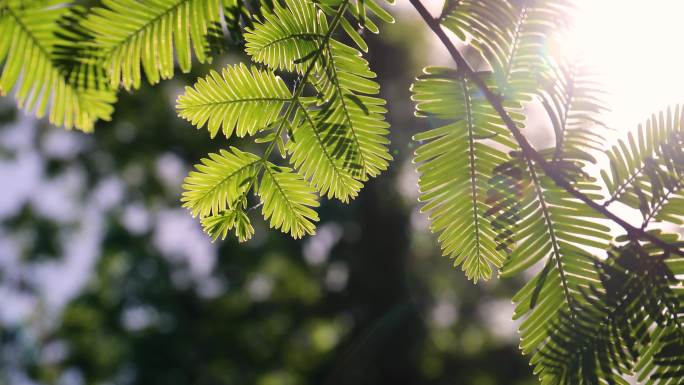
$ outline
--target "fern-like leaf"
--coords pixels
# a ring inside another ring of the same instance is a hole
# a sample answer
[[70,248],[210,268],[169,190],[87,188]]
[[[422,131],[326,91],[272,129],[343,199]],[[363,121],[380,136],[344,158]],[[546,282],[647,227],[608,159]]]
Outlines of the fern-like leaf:
[[602,383],[613,384],[627,384],[623,377],[631,374],[635,363],[639,358],[640,352],[650,343],[649,326],[655,316],[662,325],[663,317],[657,309],[661,308],[658,288],[664,284],[668,290],[667,282],[661,279],[662,259],[638,255],[641,251],[637,245],[630,244],[615,252],[610,253],[606,263],[594,261],[600,280],[577,296],[573,313],[562,311],[553,317],[547,326],[549,337],[531,360],[536,366],[535,370],[543,383],[597,385]]
[[[516,206],[510,208],[500,204],[503,200],[492,199],[492,206],[497,209],[490,211],[490,215],[499,210],[513,210],[515,221],[511,237],[516,244],[508,260],[501,270],[501,277],[511,277],[539,264],[543,266],[542,270],[515,295],[513,300],[516,304],[514,319],[525,318],[520,327],[522,351],[526,354],[536,351],[549,337],[547,326],[559,310],[574,316],[575,298],[584,290],[588,290],[598,277],[592,263],[591,248],[606,248],[611,238],[610,229],[596,220],[601,217],[562,189],[546,176],[529,160],[517,158],[511,161],[517,171],[509,174],[510,186],[517,188]],[[575,187],[594,199],[600,198],[592,181],[577,182]]]
[[118,87],[120,83],[127,89],[138,89],[141,83],[141,64],[148,81],[152,84],[172,77],[174,73],[174,53],[182,72],[188,72],[191,67],[192,53],[201,63],[209,61],[209,42],[223,36],[219,25],[221,0],[157,0],[151,1],[129,0],[102,0],[103,7],[95,7],[83,24],[94,36],[93,44],[100,52],[101,58],[108,73],[113,87]]
[[48,1],[38,0],[23,1],[19,0],[8,0],[0,3],[0,62],[3,66],[0,78],[0,95],[14,90],[19,107],[31,111],[35,111],[35,116],[42,117],[49,107],[49,121],[57,126],[74,127],[91,132],[97,119],[109,120],[113,109],[112,105],[116,99],[114,92],[95,87],[91,84],[76,84],[60,65],[58,50],[74,46],[75,42],[57,34],[61,20],[77,16],[65,2],[53,0]]
[[679,132],[671,135],[667,142],[661,145],[661,165],[658,165],[655,170],[647,173],[650,177],[652,189],[651,196],[651,208],[645,219],[647,223],[652,219],[659,221],[666,221],[671,223],[680,225],[684,224],[684,132]]
[[684,197],[684,154],[681,149],[684,138],[683,116],[679,105],[653,116],[644,125],[639,125],[637,132],[628,134],[626,140],[619,140],[607,154],[610,164],[610,171],[602,170],[601,175],[610,195],[605,205],[618,201],[641,211],[644,217],[644,227],[652,220],[669,220],[675,223],[681,223],[684,212],[680,205]]
[[315,85],[320,93],[321,105],[315,119],[319,130],[322,134],[330,136],[332,132],[343,130],[336,143],[329,143],[328,147],[335,147],[355,178],[362,180],[376,176],[387,168],[389,162],[392,158],[388,149],[389,142],[387,138],[389,124],[383,120],[386,112],[384,100],[373,96],[379,92],[379,85],[372,79],[376,76],[368,67],[368,63],[362,58],[357,50],[333,40],[327,49],[326,61],[321,72],[316,74]]
[[[376,16],[377,18],[386,23],[394,23],[394,17],[388,12],[375,0],[357,0],[355,6],[348,7],[347,14],[354,20],[351,22],[346,18],[342,18],[340,23],[346,33],[362,51],[367,52],[368,47],[360,32],[366,30],[376,34],[380,31],[370,15]],[[333,16],[336,10],[344,0],[322,0],[318,2],[322,10],[327,14]],[[385,2],[389,4],[394,4],[395,0],[386,0]],[[353,27],[352,22],[356,22],[359,27]]]
[[263,71],[255,68],[249,69],[243,64],[227,66],[220,74],[212,70],[207,77],[199,79],[193,87],[186,87],[185,94],[179,96],[177,104],[178,114],[199,128],[206,124],[212,139],[220,129],[228,139],[234,131],[240,137],[247,135],[254,135],[260,130],[264,129],[279,118],[285,105],[292,99],[292,95],[285,85],[281,78],[268,71]]
[[320,13],[312,2],[297,0],[286,0],[284,7],[276,2],[272,13],[263,13],[264,21],[256,24],[254,28],[248,28],[245,34],[247,54],[256,62],[265,64],[275,70],[279,69],[303,73],[307,67],[306,60],[311,58],[314,53],[322,48],[327,30],[326,18]]
[[196,171],[191,171],[183,183],[184,192],[181,199],[183,206],[191,210],[193,216],[205,217],[211,215],[219,215],[222,211],[235,209],[240,204],[246,199],[245,195],[249,188],[251,183],[263,165],[261,157],[231,147],[230,151],[222,150],[217,154],[211,154],[195,166]]
[[[626,245],[610,250],[606,261],[593,261],[600,279],[577,296],[573,313],[562,311],[554,316],[546,327],[549,335],[531,360],[542,383],[569,385],[628,384],[624,377],[637,374],[641,381],[650,377],[646,383],[661,384],[680,384],[681,359],[684,353],[680,348],[682,322],[680,318],[682,297],[682,292],[677,288],[681,282],[670,268],[665,255],[653,246],[631,242]],[[675,245],[675,238],[670,237]]]
[[345,138],[343,126],[329,126],[325,127],[318,124],[315,113],[304,107],[297,110],[297,115],[294,120],[297,123],[292,131],[292,136],[297,140],[291,140],[288,144],[288,150],[291,155],[290,161],[306,179],[310,179],[313,186],[322,194],[327,194],[328,198],[334,197],[346,202],[356,197],[364,184],[355,178],[353,167],[344,155],[345,149],[350,148],[349,139]]
[[548,65],[541,57],[546,53],[554,34],[563,28],[573,8],[571,0],[524,0],[520,1],[500,0],[465,0],[447,2],[447,12],[443,15],[442,24],[465,41],[467,36],[472,36],[471,45],[480,51],[490,64],[494,73],[495,82],[500,93],[508,99],[518,101],[526,101],[538,93],[538,85],[539,75],[548,71]]
[[307,235],[315,234],[315,224],[319,219],[317,213],[311,208],[319,206],[315,193],[308,184],[301,176],[287,168],[279,167],[269,164],[265,169],[258,189],[258,193],[263,204],[262,213],[266,219],[270,221],[270,227],[278,229],[285,233],[290,233],[293,238],[297,239]]
[[244,242],[250,239],[254,233],[254,229],[249,218],[244,210],[239,207],[232,209],[228,209],[218,214],[209,216],[202,218],[201,223],[204,230],[215,241],[219,238],[224,239],[232,229],[239,242]]
[[507,258],[506,251],[498,246],[496,229],[485,215],[491,208],[486,196],[488,182],[496,166],[507,159],[507,155],[497,148],[515,149],[515,145],[510,135],[494,110],[472,84],[456,71],[440,68],[427,68],[424,74],[412,86],[413,100],[417,102],[416,111],[417,116],[430,117],[446,121],[444,125],[416,135],[414,139],[424,143],[416,150],[414,162],[418,164],[420,196],[420,201],[425,203],[421,211],[429,213],[432,231],[440,233],[439,239],[443,254],[454,258],[455,265],[461,265],[468,278],[475,280],[490,278],[493,267],[501,267]]
[[[314,3],[301,0],[288,0],[285,7],[276,6],[273,14],[264,14],[265,22],[256,24],[246,35],[247,51],[255,61],[263,63],[273,69],[287,69],[304,75],[305,69],[311,67],[303,81],[313,85],[316,91],[315,104],[298,97],[296,108],[308,110],[297,112],[297,117],[293,122],[291,150],[293,163],[305,177],[310,178],[320,193],[346,201],[356,195],[362,182],[386,169],[391,158],[388,148],[388,125],[384,120],[384,100],[374,97],[379,92],[379,86],[373,79],[375,75],[361,56],[360,52],[331,38],[325,15],[317,10]],[[302,141],[315,145],[306,147],[298,143],[298,135],[303,135]],[[326,163],[319,168],[319,161]]]
[[588,163],[597,163],[591,152],[599,152],[603,150],[605,140],[602,134],[606,126],[601,121],[601,114],[607,111],[600,86],[586,65],[562,62],[559,64],[549,64],[549,72],[542,81],[540,85],[542,90],[541,95],[542,103],[550,119],[556,138],[556,144],[553,158],[553,162],[573,162],[576,166],[580,167]]
[[[682,278],[684,274],[684,258],[672,255],[663,255],[662,251],[647,243],[644,247],[649,256],[657,261],[663,261],[665,266],[650,276],[659,277],[662,283],[658,286],[659,290],[651,291],[656,299],[650,304],[653,309],[659,309],[660,318],[650,317],[648,318],[659,321],[656,327],[651,327],[650,342],[647,348],[642,351],[634,371],[639,382],[646,385],[684,385],[684,291],[682,287]],[[681,240],[679,235],[655,232],[660,238],[677,247],[684,250],[684,244]],[[640,274],[642,281],[644,274]]]
[[[229,138],[234,131],[239,136],[263,134],[255,138],[255,143],[269,143],[260,159],[249,153],[247,157],[237,149],[212,155],[203,161],[186,180],[183,202],[194,214],[204,218],[205,230],[215,238],[223,237],[234,228],[239,238],[247,239],[252,231],[243,212],[247,206],[247,193],[252,189],[261,198],[263,216],[276,228],[297,238],[314,233],[318,217],[313,208],[318,206],[316,192],[346,202],[357,196],[365,181],[386,169],[391,158],[388,148],[388,125],[384,120],[384,100],[374,96],[380,90],[373,73],[359,51],[333,39],[333,34],[349,13],[350,1],[320,4],[305,0],[288,0],[274,3],[272,11],[262,11],[263,17],[255,18],[245,34],[247,52],[255,62],[263,64],[267,68],[250,70],[244,65],[228,66],[221,75],[213,72],[177,99],[179,114],[199,127],[207,125],[213,137],[220,129]],[[269,163],[272,152],[277,147],[297,171]],[[293,71],[298,78],[291,93],[274,71]],[[334,9],[334,16],[329,23],[325,12]],[[376,14],[385,17],[384,11],[377,10]],[[360,16],[358,6],[353,16]]]

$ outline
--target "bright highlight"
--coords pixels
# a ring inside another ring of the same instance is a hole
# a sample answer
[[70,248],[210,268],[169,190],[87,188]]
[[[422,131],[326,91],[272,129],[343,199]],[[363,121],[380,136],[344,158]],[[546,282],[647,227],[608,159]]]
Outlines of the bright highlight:
[[579,49],[586,61],[599,71],[599,76],[609,93],[607,102],[612,111],[606,115],[606,123],[621,131],[632,130],[650,114],[662,110],[667,106],[684,102],[684,53],[681,30],[684,13],[684,0],[651,0],[647,2],[632,0],[580,0],[581,11],[576,18],[575,27],[567,44],[573,49]]

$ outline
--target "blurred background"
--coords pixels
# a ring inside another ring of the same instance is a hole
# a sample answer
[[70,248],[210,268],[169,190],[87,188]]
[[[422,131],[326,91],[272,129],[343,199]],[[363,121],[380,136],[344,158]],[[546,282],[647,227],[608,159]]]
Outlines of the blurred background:
[[312,384],[339,385],[389,384],[520,385],[535,383],[525,357],[520,355],[510,299],[521,282],[494,280],[473,285],[440,254],[435,237],[428,232],[426,216],[418,212],[416,174],[410,160],[413,150],[410,137],[430,122],[414,118],[408,87],[424,65],[448,63],[412,10],[400,7],[395,12],[399,22],[382,28],[382,41],[369,34],[371,67],[378,73],[384,97],[389,100],[393,162],[390,170],[368,184],[350,205],[323,199],[317,235],[298,241],[269,229],[256,214],[254,239],[241,245],[231,238],[214,244],[179,202],[182,181],[188,170],[208,153],[229,146],[225,138],[210,139],[206,130],[197,130],[174,114],[175,99],[182,89],[211,68],[246,59],[235,49],[216,59],[211,66],[195,66],[193,72],[132,93],[121,92],[112,122],[101,122],[92,135],[55,128],[15,110],[13,100],[0,98],[0,384],[20,385],[41,384],[75,385],[92,384],[188,385],[229,384],[286,385]]

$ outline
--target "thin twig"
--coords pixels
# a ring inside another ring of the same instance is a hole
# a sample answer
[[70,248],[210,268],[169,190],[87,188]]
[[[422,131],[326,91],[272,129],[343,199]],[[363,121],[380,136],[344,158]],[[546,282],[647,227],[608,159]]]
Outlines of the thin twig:
[[552,179],[556,185],[562,188],[594,210],[623,228],[631,239],[638,240],[646,240],[657,246],[663,250],[684,257],[684,251],[639,228],[633,226],[575,188],[550,164],[532,147],[505,109],[502,103],[502,97],[490,90],[480,77],[475,73],[443,30],[438,20],[434,18],[419,0],[409,0],[431,30],[435,33],[449,53],[460,71],[471,81],[476,85],[503,121],[508,129],[513,135],[521,148],[523,155],[538,164],[548,177]]

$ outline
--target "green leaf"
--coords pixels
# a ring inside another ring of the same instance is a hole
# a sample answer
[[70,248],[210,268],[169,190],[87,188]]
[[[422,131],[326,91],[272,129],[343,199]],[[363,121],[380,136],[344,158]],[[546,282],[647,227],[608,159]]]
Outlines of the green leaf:
[[442,17],[442,24],[456,34],[464,42],[467,36],[473,37],[469,44],[481,52],[492,68],[496,85],[500,93],[510,100],[517,101],[529,101],[539,90],[538,80],[540,75],[549,71],[548,62],[543,60],[543,55],[547,54],[552,46],[553,37],[565,27],[574,7],[572,0],[524,0],[520,1],[484,0],[453,1],[446,9],[447,13]]
[[[496,229],[486,215],[493,208],[487,200],[487,184],[496,166],[507,159],[507,155],[497,148],[512,148],[516,147],[502,121],[475,86],[457,72],[443,68],[426,68],[424,73],[412,86],[417,116],[431,117],[447,123],[416,135],[413,139],[422,142],[415,153],[414,162],[418,164],[420,196],[419,200],[425,204],[420,211],[428,212],[432,231],[438,233],[443,255],[453,257],[455,265],[461,265],[468,278],[475,281],[490,278],[493,267],[501,267],[507,258],[507,252],[499,246]],[[488,74],[480,73],[481,78],[487,78]]]
[[[369,31],[376,34],[379,33],[379,28],[372,19],[376,18],[386,23],[394,23],[396,19],[375,0],[357,0],[355,6],[348,7],[346,14],[353,20],[349,22],[345,17],[341,21],[341,25],[345,31],[349,36],[362,51],[367,52],[368,48],[361,36],[361,32],[365,31]],[[339,6],[344,0],[320,0],[317,2],[326,14],[331,15],[335,14],[335,8]],[[393,6],[394,0],[387,0],[384,2]],[[358,30],[351,24],[353,23],[357,25]]]
[[292,133],[295,140],[291,140],[288,144],[288,150],[291,156],[290,161],[303,177],[310,180],[313,187],[317,189],[322,195],[326,195],[330,198],[334,197],[346,203],[357,196],[363,184],[353,177],[354,172],[353,168],[341,153],[340,149],[349,145],[342,126],[318,125],[314,113],[303,107],[298,110],[295,119],[296,124]]
[[78,17],[65,2],[53,0],[32,0],[28,1],[12,0],[0,3],[0,54],[0,64],[3,64],[0,80],[0,96],[15,90],[18,106],[41,117],[48,111],[49,120],[52,124],[69,128],[75,127],[87,132],[92,131],[95,123],[98,119],[109,120],[113,110],[112,105],[116,100],[114,92],[98,86],[93,78],[81,84],[73,82],[61,66],[59,50],[75,49],[76,41],[70,40],[64,35],[58,36],[61,20]]
[[[542,383],[565,385],[630,384],[626,380],[627,376],[637,377],[640,384],[680,384],[682,366],[684,333],[684,313],[681,306],[684,302],[684,294],[681,290],[681,281],[669,267],[663,252],[653,245],[632,242],[619,247],[611,247],[605,260],[595,260],[592,265],[598,274],[598,279],[575,297],[574,311],[561,310],[553,312],[548,322],[540,327],[548,335],[530,360]],[[675,237],[658,235],[676,245]]]
[[[263,202],[262,213],[272,226],[297,238],[314,233],[318,217],[313,208],[318,206],[316,192],[347,202],[357,196],[365,181],[386,169],[391,158],[389,154],[388,125],[384,120],[385,101],[374,96],[379,92],[379,85],[373,80],[375,76],[359,51],[333,39],[332,34],[341,24],[349,5],[347,1],[338,4],[333,17],[329,24],[325,13],[314,3],[307,0],[288,0],[283,3],[275,3],[272,12],[264,11],[263,18],[256,19],[245,35],[247,51],[255,62],[265,64],[266,69],[249,69],[243,65],[230,66],[220,75],[214,72],[197,82],[194,88],[188,88],[178,101],[179,114],[199,127],[207,125],[212,137],[221,129],[228,138],[234,130],[239,137],[265,131],[255,139],[255,143],[268,143],[261,160],[242,156],[236,149],[204,160],[186,181],[183,203],[197,215],[218,217],[205,222],[213,226],[205,228],[215,237],[225,234],[238,226],[231,211],[246,208],[246,195],[253,186]],[[299,76],[292,94],[273,71],[292,70]],[[268,161],[276,147],[297,171],[275,166]],[[250,233],[243,224],[241,233]],[[230,218],[219,217],[231,214]]]
[[244,242],[250,239],[254,233],[254,229],[245,211],[239,207],[234,209],[229,209],[218,214],[209,216],[202,218],[201,223],[205,232],[211,236],[214,242],[220,237],[223,241],[232,229],[239,242]]
[[319,219],[317,213],[311,208],[319,206],[315,192],[300,175],[293,173],[290,169],[269,164],[265,169],[258,190],[258,194],[263,204],[262,213],[266,219],[270,221],[270,226],[290,235],[296,239],[315,233],[315,224]]
[[558,64],[549,64],[549,73],[543,75],[540,86],[541,101],[550,119],[556,138],[556,145],[553,157],[553,162],[572,162],[581,167],[588,163],[597,163],[592,153],[602,152],[605,142],[604,133],[608,128],[601,122],[601,115],[608,110],[603,99],[604,95],[596,79],[586,65],[571,63],[562,63]]
[[319,93],[320,103],[314,119],[322,135],[337,138],[328,146],[336,149],[337,156],[343,159],[349,170],[356,179],[365,180],[369,177],[375,177],[387,168],[392,157],[389,153],[388,123],[383,120],[386,112],[384,100],[373,96],[379,92],[379,85],[372,80],[375,76],[357,50],[333,40],[326,51],[326,62],[321,71],[315,74],[314,84]]
[[200,78],[193,87],[186,87],[185,94],[178,97],[177,106],[179,116],[189,121],[200,129],[206,124],[213,139],[220,127],[227,139],[235,132],[237,136],[253,135],[267,127],[281,116],[282,111],[287,102],[291,101],[292,95],[285,85],[281,78],[269,71],[260,70],[254,67],[251,70],[243,64],[225,67],[220,74],[214,71],[204,78]]
[[682,108],[678,105],[651,117],[644,126],[640,124],[635,136],[631,132],[625,140],[619,140],[607,153],[611,170],[603,170],[602,177],[611,197],[604,203],[608,205],[617,201],[641,211],[644,217],[643,226],[647,225],[653,220],[681,223],[684,212],[681,203],[684,198],[684,129]]
[[218,154],[214,153],[203,159],[200,164],[195,165],[195,171],[191,171],[184,181],[182,198],[183,206],[191,210],[193,216],[205,217],[211,215],[217,215],[227,209],[232,210],[242,203],[254,179],[264,163],[261,158],[253,154],[231,147],[230,151],[221,150]]
[[317,11],[315,4],[308,1],[292,0],[286,2],[287,7],[276,6],[273,14],[265,13],[265,22],[256,24],[246,35],[247,51],[255,61],[263,63],[275,70],[285,69],[304,73],[306,68],[312,67],[304,80],[315,87],[315,103],[298,95],[292,122],[291,141],[288,145],[292,163],[298,170],[321,194],[347,201],[356,196],[364,181],[386,169],[391,158],[388,147],[388,125],[384,120],[384,100],[373,96],[379,92],[379,86],[373,79],[375,75],[361,56],[360,52],[331,38],[324,15]]
[[[597,221],[600,215],[591,211],[584,210],[584,204],[559,187],[528,160],[520,165],[526,168],[521,174],[525,180],[521,185],[519,217],[513,236],[517,244],[501,272],[501,277],[511,277],[542,264],[544,268],[512,298],[516,306],[514,318],[525,317],[520,326],[521,342],[520,346],[525,355],[537,351],[549,336],[546,326],[560,310],[574,317],[577,298],[583,290],[588,290],[598,277],[593,264],[592,248],[605,249],[612,239],[610,228]],[[594,190],[591,183],[583,182],[576,185],[577,189],[586,193]]]
[[210,41],[223,38],[219,22],[221,15],[221,0],[160,0],[150,1],[128,0],[102,0],[103,7],[93,8],[89,16],[82,24],[94,35],[93,45],[99,50],[113,87],[118,87],[120,83],[127,89],[138,89],[141,83],[141,65],[149,83],[156,84],[162,79],[170,79],[174,73],[174,53],[182,72],[188,72],[191,68],[192,53],[202,63],[209,61]]
[[276,2],[273,13],[264,13],[264,22],[256,23],[254,28],[248,28],[245,34],[247,54],[256,62],[265,64],[275,70],[297,71],[302,74],[307,67],[307,62],[322,45],[327,30],[320,22],[325,19],[318,11],[313,2],[298,0],[285,0],[285,8]]

